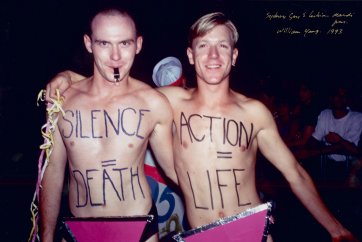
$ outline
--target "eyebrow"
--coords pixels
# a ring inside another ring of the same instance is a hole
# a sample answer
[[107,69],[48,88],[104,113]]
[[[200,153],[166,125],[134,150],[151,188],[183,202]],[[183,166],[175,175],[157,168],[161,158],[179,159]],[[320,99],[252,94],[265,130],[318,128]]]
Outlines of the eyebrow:
[[[225,39],[226,40],[219,40],[215,42],[218,44],[226,44],[230,46],[233,46],[233,43]],[[200,41],[196,41],[195,44],[207,43],[211,43],[216,41],[202,40],[198,40]]]
[[[97,43],[104,42],[110,43],[113,41],[104,40],[100,39],[96,39],[93,41]],[[136,41],[133,39],[127,39],[123,40],[117,42],[119,43],[124,42],[130,42],[134,43]]]
[[[206,39],[200,38],[198,42],[215,42],[212,40]],[[231,42],[227,39],[223,39],[221,40],[215,40],[218,42]]]

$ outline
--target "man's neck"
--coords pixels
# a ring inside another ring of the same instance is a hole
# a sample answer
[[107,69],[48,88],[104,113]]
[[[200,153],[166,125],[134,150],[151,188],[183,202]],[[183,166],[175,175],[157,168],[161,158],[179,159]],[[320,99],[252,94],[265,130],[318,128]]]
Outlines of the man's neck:
[[344,109],[334,109],[333,112],[333,116],[337,119],[343,118],[344,117],[348,114],[349,110],[346,108],[342,108]]
[[225,81],[221,83],[213,85],[205,83],[206,82],[198,82],[198,86],[195,91],[194,93],[194,97],[199,100],[199,102],[206,104],[209,106],[215,106],[222,105],[227,102],[230,96],[231,91],[229,87],[228,82]]
[[104,79],[99,77],[93,76],[93,78],[92,83],[90,88],[96,93],[98,93],[102,95],[107,95],[112,96],[113,92],[114,93],[118,95],[122,93],[123,92],[128,92],[130,85],[130,79],[132,78],[128,77],[127,79],[124,79],[119,82],[110,82]]

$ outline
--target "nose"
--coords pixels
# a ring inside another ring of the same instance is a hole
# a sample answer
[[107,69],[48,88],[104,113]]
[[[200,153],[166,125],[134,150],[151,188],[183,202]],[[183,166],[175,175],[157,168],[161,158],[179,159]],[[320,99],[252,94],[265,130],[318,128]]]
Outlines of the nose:
[[213,58],[217,58],[219,55],[218,51],[217,46],[210,46],[209,51],[209,56]]
[[121,57],[120,50],[116,47],[112,47],[111,59],[114,60],[119,60]]

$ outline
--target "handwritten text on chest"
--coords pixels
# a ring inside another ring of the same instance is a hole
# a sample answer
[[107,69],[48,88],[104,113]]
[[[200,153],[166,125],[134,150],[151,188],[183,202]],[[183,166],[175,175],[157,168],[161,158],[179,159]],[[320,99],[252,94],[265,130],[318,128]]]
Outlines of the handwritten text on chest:
[[[251,142],[253,133],[253,125],[251,122],[249,129],[243,122],[232,119],[228,119],[224,117],[208,116],[209,115],[192,114],[187,117],[183,112],[181,112],[180,119],[180,140],[181,144],[186,140],[187,134],[192,144],[195,140],[195,142],[214,142],[221,139],[223,144],[228,144],[232,146],[237,146],[241,147],[242,145],[248,148]],[[207,131],[203,133],[199,131],[201,127],[194,124],[198,124],[202,123],[203,127],[207,126]],[[222,126],[222,132],[216,132]]]
[[[105,110],[90,110],[89,112],[85,112],[77,110],[65,110],[66,115],[63,117],[64,123],[64,127],[62,130],[62,134],[64,138],[108,138],[111,133],[118,135],[123,134],[129,136],[134,136],[141,139],[145,139],[141,132],[142,123],[146,112],[150,112],[150,110],[144,109],[138,109],[130,108],[119,109],[111,115],[110,113]],[[90,124],[90,128],[86,129],[84,123]],[[137,125],[129,125],[130,122]]]

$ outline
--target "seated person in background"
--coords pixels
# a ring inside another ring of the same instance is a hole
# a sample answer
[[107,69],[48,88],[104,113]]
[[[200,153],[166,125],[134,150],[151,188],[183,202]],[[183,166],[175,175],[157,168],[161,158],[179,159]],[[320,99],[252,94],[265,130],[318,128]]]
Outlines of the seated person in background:
[[293,113],[294,117],[298,120],[298,130],[293,140],[286,143],[292,150],[297,149],[305,145],[314,132],[317,122],[318,116],[321,110],[320,104],[317,100],[315,95],[315,91],[314,87],[312,83],[308,81],[303,81],[305,82],[300,83],[298,90],[298,96],[299,100],[294,108]]
[[348,167],[348,162],[353,158],[358,156],[359,152],[358,145],[362,131],[362,113],[351,110],[348,106],[348,88],[340,84],[335,86],[330,94],[330,101],[331,107],[324,110],[320,113],[314,133],[308,142],[308,147],[313,148],[310,150],[305,150],[300,153],[301,157],[307,157],[325,154],[327,159],[327,170],[332,179],[342,180],[346,178],[346,167]]
[[[321,106],[320,102],[317,98],[314,84],[310,81],[302,81],[298,86],[297,94],[298,98],[296,105],[294,106],[293,115],[297,124],[297,128],[293,130],[293,137],[289,140],[286,141],[288,146],[292,151],[296,155],[298,155],[298,151],[306,148],[305,146],[312,135],[315,129],[317,122],[318,116],[321,111]],[[320,163],[315,162],[315,157],[304,159],[301,157],[297,157],[299,161],[303,166],[310,174],[314,179],[320,179]]]
[[292,111],[293,111],[293,107],[292,102],[291,102],[289,97],[285,95],[278,95],[275,100],[276,111],[275,120],[276,123],[280,134],[285,143],[287,144],[295,139],[296,133],[297,135],[299,125]]

